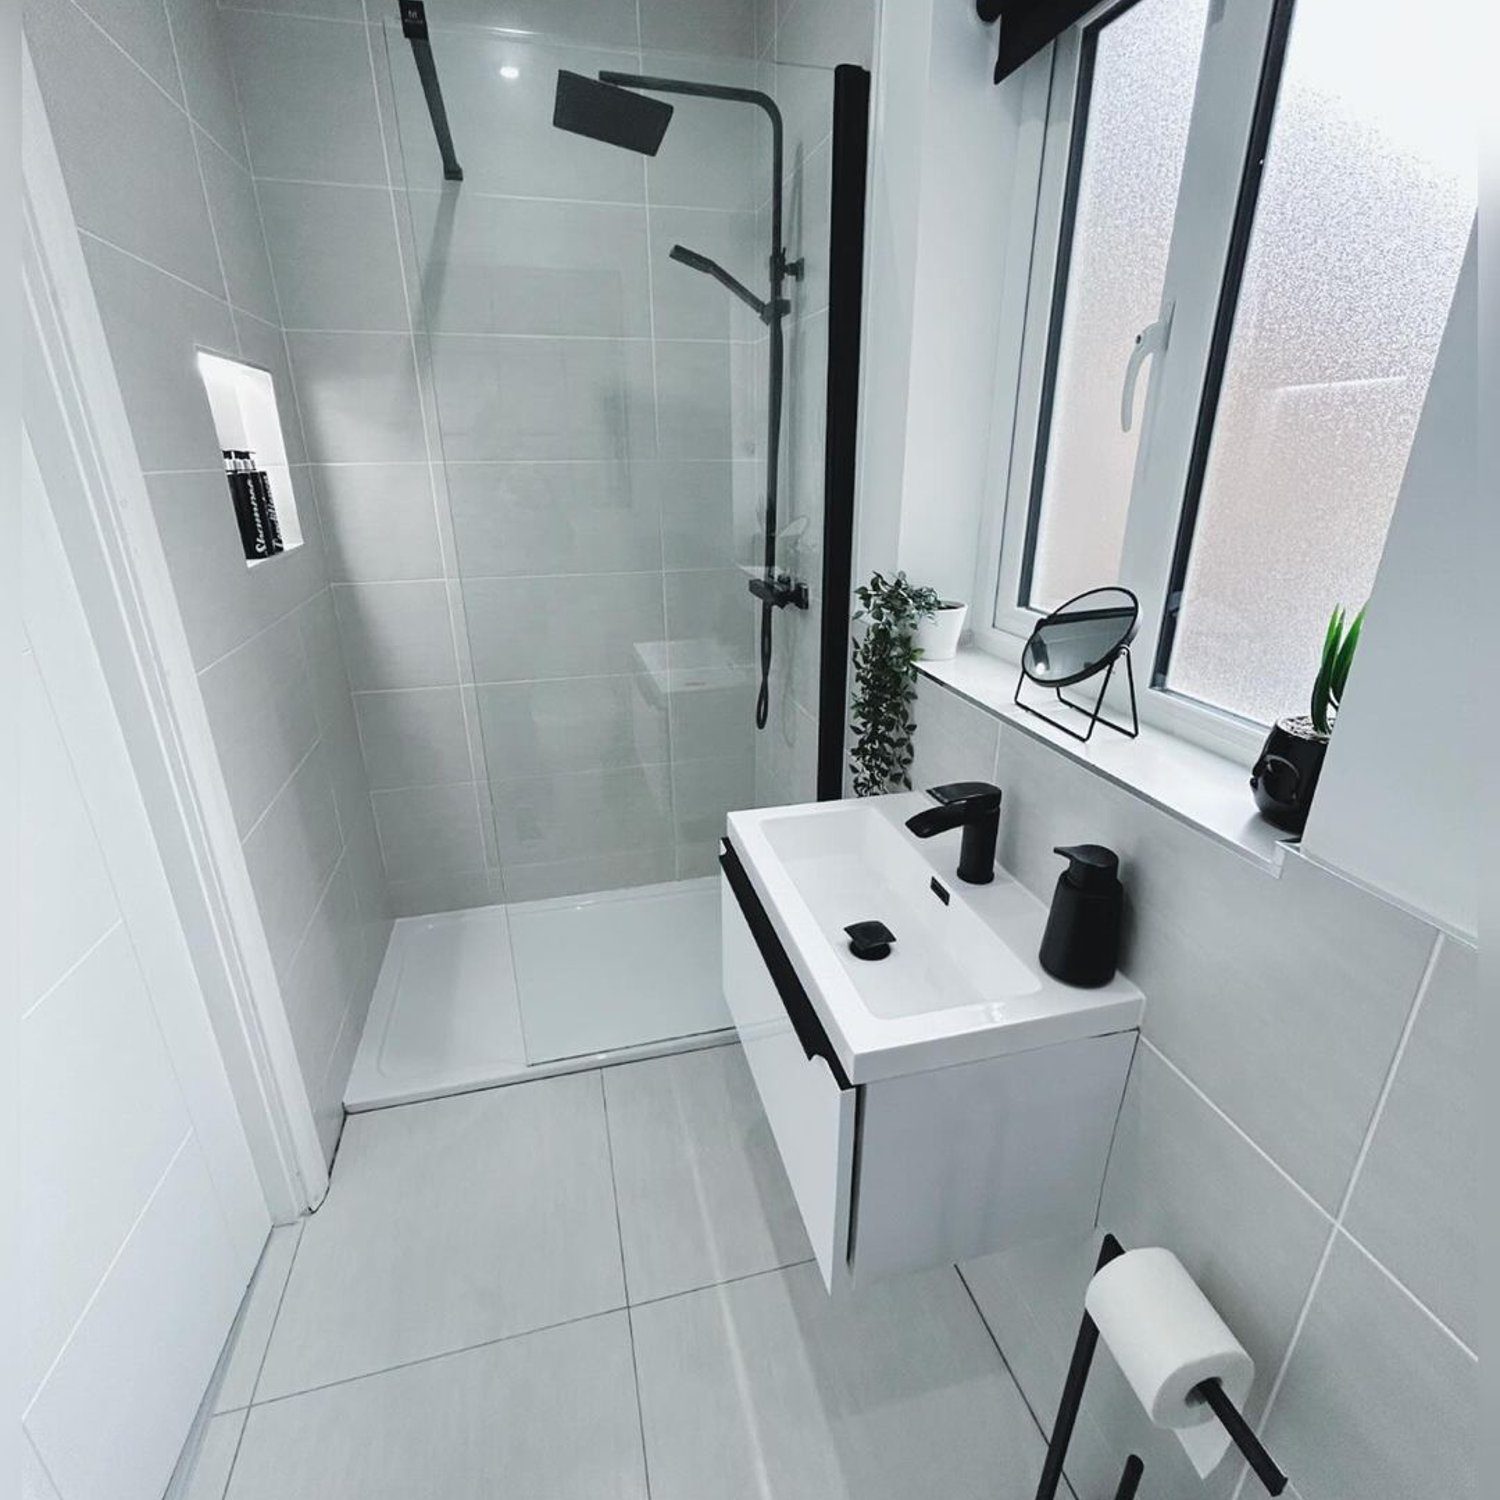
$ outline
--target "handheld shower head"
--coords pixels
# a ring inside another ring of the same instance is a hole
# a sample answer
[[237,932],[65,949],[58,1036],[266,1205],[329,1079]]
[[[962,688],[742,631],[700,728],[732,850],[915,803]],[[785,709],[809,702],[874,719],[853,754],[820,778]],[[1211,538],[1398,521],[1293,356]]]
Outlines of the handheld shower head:
[[675,108],[663,100],[566,70],[558,70],[553,121],[557,128],[650,156],[656,155]]

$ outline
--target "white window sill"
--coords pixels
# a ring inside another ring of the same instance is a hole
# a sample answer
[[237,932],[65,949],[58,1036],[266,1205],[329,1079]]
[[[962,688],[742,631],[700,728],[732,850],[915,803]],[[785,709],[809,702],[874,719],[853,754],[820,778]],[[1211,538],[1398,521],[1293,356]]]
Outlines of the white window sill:
[[1244,766],[1143,723],[1138,738],[1129,740],[1105,727],[1097,728],[1089,744],[1081,743],[1013,703],[1018,667],[980,650],[967,647],[950,661],[919,662],[918,671],[1014,728],[1051,747],[1118,786],[1277,875],[1291,839],[1255,814]]

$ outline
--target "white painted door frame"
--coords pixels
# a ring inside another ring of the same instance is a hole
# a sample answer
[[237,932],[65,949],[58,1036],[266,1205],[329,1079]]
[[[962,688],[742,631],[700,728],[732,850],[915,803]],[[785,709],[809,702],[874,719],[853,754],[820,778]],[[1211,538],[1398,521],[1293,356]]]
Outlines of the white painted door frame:
[[78,482],[48,489],[83,500],[58,503],[57,524],[127,742],[272,1219],[286,1223],[319,1203],[327,1190],[327,1169],[200,690],[30,56],[22,46],[23,283],[26,306],[24,417],[44,478],[66,465]]

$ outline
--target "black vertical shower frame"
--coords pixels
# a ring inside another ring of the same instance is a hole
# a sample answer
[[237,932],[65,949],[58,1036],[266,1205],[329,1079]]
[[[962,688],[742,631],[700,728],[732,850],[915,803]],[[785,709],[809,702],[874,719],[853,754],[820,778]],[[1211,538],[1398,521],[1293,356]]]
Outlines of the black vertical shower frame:
[[870,75],[866,69],[846,63],[835,68],[833,126],[831,145],[832,185],[830,211],[828,340],[826,392],[824,502],[817,777],[817,800],[835,800],[843,795],[845,731],[850,639],[850,617],[867,170]]
[[1286,57],[1287,46],[1296,0],[1275,0],[1257,89],[1246,161],[1243,168],[1206,366],[1204,381],[1153,665],[1152,687],[1165,687],[1173,646],[1235,320]]

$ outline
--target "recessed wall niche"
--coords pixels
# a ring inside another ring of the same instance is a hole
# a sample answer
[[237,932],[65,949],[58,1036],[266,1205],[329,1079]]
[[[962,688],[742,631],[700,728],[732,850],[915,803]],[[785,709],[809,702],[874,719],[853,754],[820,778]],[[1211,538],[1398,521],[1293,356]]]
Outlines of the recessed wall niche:
[[300,546],[304,540],[287,457],[272,374],[258,366],[200,350],[196,360],[203,380],[223,458],[228,492],[247,566],[256,567]]

